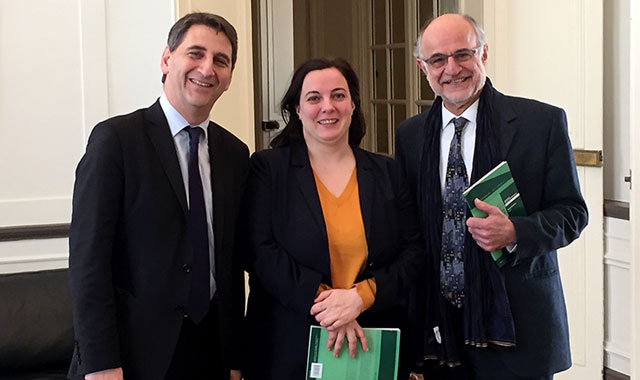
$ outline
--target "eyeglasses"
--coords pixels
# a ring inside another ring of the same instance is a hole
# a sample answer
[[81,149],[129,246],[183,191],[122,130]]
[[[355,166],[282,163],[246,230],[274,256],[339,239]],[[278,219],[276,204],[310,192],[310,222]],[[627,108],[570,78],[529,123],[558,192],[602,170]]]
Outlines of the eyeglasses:
[[482,45],[474,49],[459,49],[452,53],[447,55],[445,54],[437,53],[426,59],[422,59],[420,60],[430,67],[436,69],[442,68],[447,64],[449,57],[453,57],[456,63],[460,64],[468,61],[472,59],[479,50],[481,49]]

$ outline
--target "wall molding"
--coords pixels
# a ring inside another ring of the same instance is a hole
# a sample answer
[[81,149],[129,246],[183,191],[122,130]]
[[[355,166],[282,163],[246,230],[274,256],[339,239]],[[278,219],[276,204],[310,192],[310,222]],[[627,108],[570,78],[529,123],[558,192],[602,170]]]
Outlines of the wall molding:
[[[0,242],[14,241],[38,239],[43,239],[64,238],[68,237],[70,225],[69,223],[62,223],[58,224],[47,224],[23,226],[0,227]],[[0,261],[4,261],[6,259],[0,259]]]
[[622,260],[608,257],[605,257],[604,262],[607,265],[627,270],[631,270],[631,263],[627,261]]
[[31,255],[16,257],[0,257],[0,266],[7,265],[40,263],[51,262],[64,261],[68,260],[68,254],[64,253],[60,253],[56,254],[47,254]]
[[605,341],[604,344],[604,348],[605,352],[615,355],[622,359],[630,360],[630,353],[629,349],[622,347],[619,345],[613,342],[609,341]]
[[631,329],[630,316],[627,309],[630,296],[630,273],[632,257],[630,247],[630,238],[629,221],[611,217],[607,217],[604,224],[605,246],[604,258],[605,268],[606,315],[605,328],[604,354],[605,360],[604,364],[613,374],[612,378],[605,375],[604,379],[616,380],[625,378],[615,377],[615,374],[629,373],[631,353],[628,331]]

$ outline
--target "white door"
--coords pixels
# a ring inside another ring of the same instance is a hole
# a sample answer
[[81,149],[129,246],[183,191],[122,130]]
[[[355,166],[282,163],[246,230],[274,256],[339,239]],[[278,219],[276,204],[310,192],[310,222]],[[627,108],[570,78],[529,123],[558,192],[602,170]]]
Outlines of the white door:
[[259,3],[260,36],[261,86],[262,112],[263,139],[256,139],[256,150],[266,148],[271,139],[285,126],[280,111],[280,102],[289,84],[294,68],[293,11],[293,5],[292,0],[253,0]]
[[632,299],[630,303],[632,310],[631,340],[632,344],[631,353],[631,379],[640,379],[640,254],[640,202],[640,151],[636,148],[640,140],[640,12],[640,1],[631,1],[630,45],[631,49],[630,58],[630,74],[631,78],[630,91],[630,147],[637,149],[631,149],[631,165],[633,176],[632,181],[630,209],[632,268]]
[[[600,0],[545,0],[529,1],[485,0],[483,17],[489,43],[489,74],[498,89],[509,94],[538,99],[564,108],[568,115],[570,135],[574,150],[588,150],[601,151],[603,147],[603,94],[603,6]],[[603,168],[578,166],[581,188],[589,210],[589,224],[579,239],[559,252],[560,267],[568,311],[573,365],[571,369],[556,376],[557,379],[602,380],[604,327],[603,270]]]

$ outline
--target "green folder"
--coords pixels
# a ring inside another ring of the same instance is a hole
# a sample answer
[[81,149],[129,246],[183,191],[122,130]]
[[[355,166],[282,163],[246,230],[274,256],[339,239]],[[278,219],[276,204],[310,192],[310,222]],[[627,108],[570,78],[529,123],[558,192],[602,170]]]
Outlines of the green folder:
[[[488,215],[475,207],[474,200],[477,198],[485,202],[498,207],[503,213],[509,216],[526,216],[526,211],[507,162],[503,161],[475,183],[465,190],[463,194],[473,216],[483,218]],[[500,268],[506,263],[506,257],[501,249],[491,251],[491,256]]]
[[399,353],[400,329],[376,328],[363,328],[368,344],[369,352],[364,352],[358,340],[355,358],[349,358],[348,345],[346,337],[339,356],[335,358],[332,351],[326,349],[328,337],[328,330],[318,326],[311,326],[308,351],[306,379],[311,380],[317,379],[328,380],[397,380]]

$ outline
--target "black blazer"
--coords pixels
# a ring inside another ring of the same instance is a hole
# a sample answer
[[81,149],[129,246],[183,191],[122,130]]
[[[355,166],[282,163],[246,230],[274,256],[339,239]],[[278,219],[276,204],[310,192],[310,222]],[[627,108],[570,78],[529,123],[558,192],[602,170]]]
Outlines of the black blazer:
[[[567,245],[577,238],[588,222],[587,208],[581,194],[568,132],[566,116],[562,109],[532,100],[507,96],[496,91],[491,101],[494,114],[494,125],[499,141],[501,159],[508,162],[528,215],[527,217],[511,217],[517,235],[517,250],[510,255],[510,263],[502,268],[516,332],[516,349],[499,351],[504,363],[515,373],[525,377],[532,377],[555,373],[570,367],[571,362],[565,302],[559,273],[556,250]],[[415,197],[419,175],[439,175],[439,173],[425,173],[421,167],[422,150],[424,146],[426,111],[401,123],[398,128],[396,143],[396,158],[404,169]]]
[[[304,379],[310,325],[316,321],[309,313],[318,288],[321,283],[331,284],[328,244],[323,214],[306,148],[302,142],[288,147],[258,152],[253,155],[246,195],[246,206],[248,218],[247,235],[251,257],[249,265],[251,291],[249,297],[247,314],[250,351],[246,379]],[[403,327],[407,317],[401,302],[406,288],[416,277],[424,260],[419,235],[416,210],[399,167],[393,160],[353,147],[355,157],[361,209],[369,251],[365,270],[356,281],[373,277],[378,285],[374,306],[357,319],[362,325],[381,327]]]
[[[85,154],[77,167],[70,235],[70,280],[73,299],[76,346],[69,375],[80,380],[84,374],[115,367],[123,367],[125,378],[158,380],[163,378],[170,362],[181,327],[190,284],[189,268],[192,261],[192,252],[187,236],[187,202],[173,138],[160,104],[156,102],[149,108],[109,119],[97,125],[91,133]],[[208,131],[213,197],[213,219],[217,292],[215,298],[218,306],[225,367],[239,368],[237,338],[244,311],[244,292],[243,271],[234,254],[235,229],[248,169],[249,156],[247,146],[216,123],[209,123]]]

